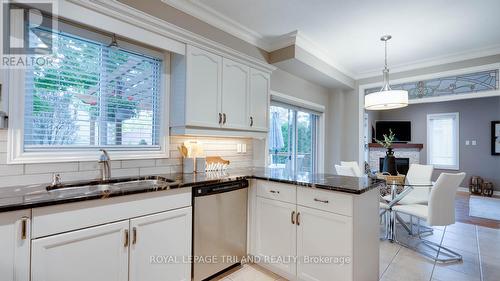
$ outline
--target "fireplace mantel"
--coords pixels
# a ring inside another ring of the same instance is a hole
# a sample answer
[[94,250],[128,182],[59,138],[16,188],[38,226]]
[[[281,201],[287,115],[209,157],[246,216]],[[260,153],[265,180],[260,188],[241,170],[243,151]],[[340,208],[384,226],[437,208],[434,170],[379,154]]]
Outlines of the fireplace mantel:
[[[392,148],[397,149],[416,149],[420,150],[423,148],[423,144],[413,143],[394,143],[392,146]],[[368,146],[370,148],[382,148],[382,146],[380,144],[376,143],[369,143]]]
[[[420,155],[422,152],[423,144],[413,143],[393,143],[392,147],[396,158],[409,158],[409,164],[420,164]],[[380,159],[384,158],[387,150],[377,143],[368,143],[369,152],[368,159],[370,167],[378,171],[380,170]]]

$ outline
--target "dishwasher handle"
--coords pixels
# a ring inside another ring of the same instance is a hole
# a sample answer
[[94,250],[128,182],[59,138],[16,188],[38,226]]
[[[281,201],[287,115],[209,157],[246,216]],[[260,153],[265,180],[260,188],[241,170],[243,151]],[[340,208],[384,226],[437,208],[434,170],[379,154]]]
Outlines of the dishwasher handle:
[[193,197],[207,196],[221,193],[228,192],[240,189],[247,188],[248,186],[248,181],[246,180],[241,180],[237,181],[234,181],[225,183],[215,184],[197,187],[193,188]]

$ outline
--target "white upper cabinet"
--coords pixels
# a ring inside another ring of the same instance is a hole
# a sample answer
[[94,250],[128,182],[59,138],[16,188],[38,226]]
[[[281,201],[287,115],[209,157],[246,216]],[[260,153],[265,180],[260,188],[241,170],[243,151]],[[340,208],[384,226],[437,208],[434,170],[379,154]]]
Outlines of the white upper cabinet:
[[221,100],[222,66],[222,57],[215,55],[211,53],[195,47],[187,46],[187,58],[186,109],[186,125],[209,127],[216,128],[220,126],[219,119]]
[[247,112],[247,100],[249,89],[249,82],[250,68],[247,66],[225,58],[223,60],[223,79],[222,102],[223,124],[223,128],[238,129],[248,129],[249,123]]
[[268,125],[269,92],[270,86],[270,77],[269,73],[268,73],[253,69],[251,69],[250,74],[250,88],[248,100],[248,114],[250,129],[258,131],[267,131]]
[[[131,231],[130,256],[130,281],[155,281],[159,280],[170,281],[187,281],[191,280],[191,267],[189,262],[185,259],[191,255],[191,237],[192,221],[191,208],[189,207],[133,219],[130,222]],[[162,264],[154,264],[150,262],[150,257],[160,254],[171,257],[170,262]]]
[[108,224],[51,236],[43,238],[36,239],[32,241],[32,252],[31,281],[82,281],[95,280],[118,281],[128,281],[129,229],[129,220],[125,221]]
[[0,272],[1,280],[18,281],[29,281],[30,263],[30,210],[23,210],[21,211],[15,211],[0,214]]
[[270,73],[253,68],[243,63],[229,59],[199,48],[188,45],[185,56],[172,53],[171,60],[171,73],[170,122],[172,134],[201,134],[220,135],[265,137],[267,130],[267,121],[269,101]]

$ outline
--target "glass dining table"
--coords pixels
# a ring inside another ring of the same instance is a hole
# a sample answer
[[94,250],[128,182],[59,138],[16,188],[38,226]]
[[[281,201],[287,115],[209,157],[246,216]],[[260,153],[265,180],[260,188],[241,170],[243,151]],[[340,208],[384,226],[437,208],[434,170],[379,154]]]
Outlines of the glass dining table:
[[[403,219],[398,215],[392,211],[392,207],[398,203],[415,189],[420,188],[424,188],[429,189],[433,187],[433,183],[427,184],[402,184],[399,182],[394,180],[392,181],[386,181],[386,185],[381,190],[381,202],[386,205],[386,212],[388,212],[388,220],[385,224],[386,232],[385,238],[392,242],[396,242],[396,222],[399,222],[405,229],[409,234],[413,234],[413,224],[411,216],[410,219],[410,225],[409,227]],[[388,199],[386,195],[390,195],[390,201],[386,199]],[[417,227],[421,227],[418,224]]]

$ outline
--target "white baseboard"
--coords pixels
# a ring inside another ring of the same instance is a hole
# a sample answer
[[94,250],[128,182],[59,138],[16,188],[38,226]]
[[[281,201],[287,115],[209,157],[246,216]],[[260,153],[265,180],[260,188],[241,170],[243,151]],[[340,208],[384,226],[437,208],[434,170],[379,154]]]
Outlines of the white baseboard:
[[[464,187],[460,187],[459,186],[458,191],[463,192],[465,192],[469,193],[469,189]],[[500,191],[495,191],[494,190],[493,195],[498,196],[500,196]]]

